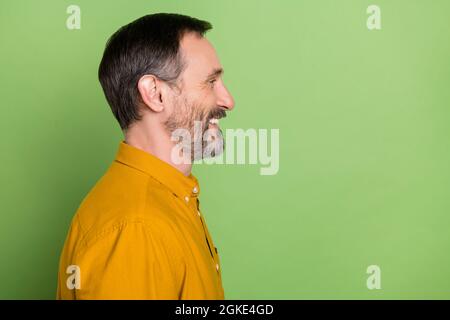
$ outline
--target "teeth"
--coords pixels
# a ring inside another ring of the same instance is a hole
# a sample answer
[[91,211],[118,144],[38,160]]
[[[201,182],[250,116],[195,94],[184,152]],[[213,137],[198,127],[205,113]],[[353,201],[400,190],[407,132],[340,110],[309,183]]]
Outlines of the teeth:
[[213,118],[209,120],[209,123],[214,124],[218,124],[219,120],[215,118]]

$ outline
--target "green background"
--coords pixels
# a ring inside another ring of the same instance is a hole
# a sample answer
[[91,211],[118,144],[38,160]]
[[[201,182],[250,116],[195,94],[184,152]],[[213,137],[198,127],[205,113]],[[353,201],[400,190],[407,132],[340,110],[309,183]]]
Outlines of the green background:
[[[207,35],[215,46],[225,69],[225,81],[236,101],[236,107],[222,123],[223,128],[280,129],[280,170],[276,176],[260,176],[259,165],[198,165],[193,172],[201,181],[203,210],[221,259],[226,299],[371,299],[450,298],[450,128],[450,21],[450,1],[373,0],[272,1],[242,0],[200,1],[4,1],[0,4],[1,177],[0,192],[0,298],[51,299],[55,297],[58,260],[71,218],[83,198],[112,161],[122,134],[105,100],[97,78],[97,70],[106,40],[117,28],[143,15],[158,12],[178,12],[211,21],[215,28]],[[370,31],[366,28],[367,8],[372,3],[381,7],[382,30]],[[68,30],[66,9],[71,3],[81,7],[81,30]],[[366,268],[373,264],[381,266],[381,290],[368,290]]]

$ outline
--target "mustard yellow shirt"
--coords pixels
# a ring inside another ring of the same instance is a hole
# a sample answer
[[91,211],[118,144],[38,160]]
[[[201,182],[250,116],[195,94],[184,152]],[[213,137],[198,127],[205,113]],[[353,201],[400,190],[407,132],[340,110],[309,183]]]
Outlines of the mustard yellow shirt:
[[60,259],[57,295],[57,299],[224,299],[218,250],[214,245],[199,207],[200,188],[197,179],[192,175],[186,176],[169,164],[146,152],[121,141],[115,159],[106,172],[81,203],[72,221]]

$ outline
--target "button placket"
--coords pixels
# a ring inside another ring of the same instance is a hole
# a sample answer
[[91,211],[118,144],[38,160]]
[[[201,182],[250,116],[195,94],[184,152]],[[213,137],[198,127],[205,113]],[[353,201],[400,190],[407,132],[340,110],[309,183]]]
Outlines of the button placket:
[[198,195],[199,190],[197,186],[194,186],[192,190],[192,197],[196,199],[196,206],[197,214],[199,218],[202,225],[203,232],[205,237],[206,243],[212,258],[212,262],[214,263],[216,271],[220,274],[220,270],[219,261],[217,260],[212,248],[210,247],[213,247],[217,255],[217,250],[215,246],[209,241],[205,225],[202,218],[200,210],[200,206],[199,202]]
[[201,216],[199,204],[199,200],[197,197],[197,213],[201,222],[204,235],[206,242],[208,248],[214,263],[216,263],[216,259],[212,249],[211,247],[212,245],[209,240],[208,237],[205,225]]

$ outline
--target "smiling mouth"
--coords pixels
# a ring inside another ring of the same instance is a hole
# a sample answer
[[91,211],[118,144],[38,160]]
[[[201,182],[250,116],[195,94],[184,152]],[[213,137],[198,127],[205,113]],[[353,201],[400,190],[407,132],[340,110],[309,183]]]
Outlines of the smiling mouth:
[[214,125],[218,126],[219,124],[219,119],[224,118],[226,117],[226,113],[222,110],[214,114],[212,118],[210,118],[208,122],[210,125]]

